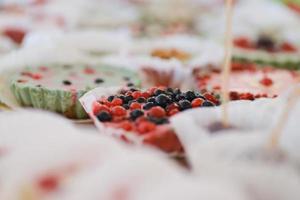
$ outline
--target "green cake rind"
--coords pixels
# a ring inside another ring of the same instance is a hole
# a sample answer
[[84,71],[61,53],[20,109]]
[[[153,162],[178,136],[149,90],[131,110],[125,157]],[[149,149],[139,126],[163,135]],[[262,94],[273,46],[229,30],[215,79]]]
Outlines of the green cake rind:
[[255,63],[261,65],[270,65],[277,68],[292,70],[299,70],[300,68],[300,54],[294,53],[270,53],[258,50],[256,51],[247,51],[235,50],[233,56],[233,61],[244,63]]
[[66,117],[74,119],[84,119],[89,118],[78,100],[83,95],[88,91],[78,91],[74,92],[59,90],[50,90],[46,88],[42,87],[35,87],[25,86],[21,84],[15,82],[11,84],[11,89],[17,100],[22,106],[28,107],[32,107],[51,111],[64,114]]

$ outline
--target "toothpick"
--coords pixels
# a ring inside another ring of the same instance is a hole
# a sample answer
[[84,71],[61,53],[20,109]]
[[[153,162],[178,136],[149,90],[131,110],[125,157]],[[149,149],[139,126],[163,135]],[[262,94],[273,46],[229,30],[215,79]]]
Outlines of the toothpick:
[[233,46],[232,41],[232,28],[233,8],[233,0],[226,0],[226,22],[225,43],[225,54],[223,66],[222,77],[222,94],[223,102],[221,108],[222,106],[222,123],[224,127],[229,127],[228,111],[229,93],[228,84],[229,86],[229,80],[231,69],[232,50]]
[[285,107],[281,115],[278,120],[277,124],[276,125],[272,130],[268,146],[270,149],[274,149],[278,147],[280,139],[283,133],[283,130],[288,120],[290,114],[293,108],[294,108],[298,101],[298,99],[300,95],[300,88],[298,87],[293,90],[293,91],[290,95],[287,102]]

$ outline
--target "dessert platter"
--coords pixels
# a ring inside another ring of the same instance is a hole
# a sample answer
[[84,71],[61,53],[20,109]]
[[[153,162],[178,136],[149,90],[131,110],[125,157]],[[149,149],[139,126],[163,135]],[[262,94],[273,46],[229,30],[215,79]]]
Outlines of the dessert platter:
[[216,200],[300,200],[300,158],[299,153],[300,139],[298,121],[300,114],[300,15],[296,12],[300,2],[271,0],[131,0],[91,1],[43,0],[4,0],[0,5],[0,200],[159,200],[197,200],[201,199]]

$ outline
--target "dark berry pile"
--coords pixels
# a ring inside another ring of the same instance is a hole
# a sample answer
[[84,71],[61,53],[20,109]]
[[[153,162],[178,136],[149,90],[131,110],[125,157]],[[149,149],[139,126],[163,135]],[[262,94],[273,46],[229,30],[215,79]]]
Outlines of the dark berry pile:
[[185,110],[198,107],[211,107],[219,104],[219,100],[214,96],[208,93],[202,94],[192,91],[182,92],[178,89],[159,87],[155,87],[144,91],[138,90],[134,88],[126,89],[119,92],[118,94],[107,97],[101,99],[93,105],[93,111],[100,122],[112,122],[113,125],[128,131],[134,131],[143,134],[155,131],[158,125],[164,125],[169,123],[168,117]]

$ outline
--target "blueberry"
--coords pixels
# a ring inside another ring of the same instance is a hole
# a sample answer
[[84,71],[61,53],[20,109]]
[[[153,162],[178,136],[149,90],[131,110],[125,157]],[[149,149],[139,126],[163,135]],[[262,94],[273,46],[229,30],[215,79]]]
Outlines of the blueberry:
[[127,110],[130,108],[128,104],[123,104],[122,107],[123,107]]
[[103,83],[104,81],[104,80],[100,78],[96,78],[94,82],[97,84]]
[[202,95],[198,93],[197,92],[195,96],[197,97],[195,98],[200,98],[206,100],[206,98]]
[[164,93],[164,91],[159,89],[156,89],[154,93],[155,96],[157,96]]
[[122,99],[123,103],[125,100],[125,96],[123,95],[119,95],[118,98]]
[[71,85],[72,83],[68,80],[63,80],[63,84],[66,85]]
[[137,100],[138,103],[142,103],[146,102],[146,99],[143,97],[139,97]]
[[148,110],[156,105],[152,102],[147,102],[149,103],[146,103],[143,107],[144,110]]
[[196,97],[195,93],[191,91],[188,91],[184,94],[187,100],[191,101],[196,98]]
[[97,116],[98,120],[102,122],[107,122],[112,120],[112,116],[107,111],[104,111],[100,112]]
[[130,114],[130,119],[135,120],[140,117],[144,115],[144,112],[138,109],[131,111]]
[[150,102],[155,103],[156,102],[155,97],[151,97],[149,98],[148,98],[147,102]]
[[133,96],[129,95],[130,96],[125,96],[124,103],[128,103],[134,99]]
[[167,88],[167,90],[166,91],[170,93],[174,93],[173,89],[171,88]]
[[169,123],[169,120],[166,118],[160,118],[152,117],[148,117],[148,120],[158,125],[165,124]]
[[209,101],[205,101],[202,103],[202,107],[210,107],[215,106],[214,103],[213,103]]
[[131,88],[130,91],[132,92],[139,91],[137,89],[133,88]]
[[271,50],[275,48],[275,43],[272,38],[265,36],[260,36],[256,43],[256,47],[260,49],[269,50]]
[[114,96],[112,95],[110,96],[106,99],[110,102],[112,102],[114,98]]
[[186,99],[184,98],[186,97],[182,94],[177,94],[175,98],[177,102],[178,101]]
[[169,103],[170,103],[171,99],[166,95],[165,94],[162,94],[158,95],[155,99],[156,103],[161,106],[164,107]]
[[178,104],[179,105],[179,109],[181,110],[185,110],[191,108],[192,108],[190,101],[186,100],[180,100]]
[[177,95],[177,94],[181,94],[181,90],[177,88],[173,90],[175,91],[173,93]]

